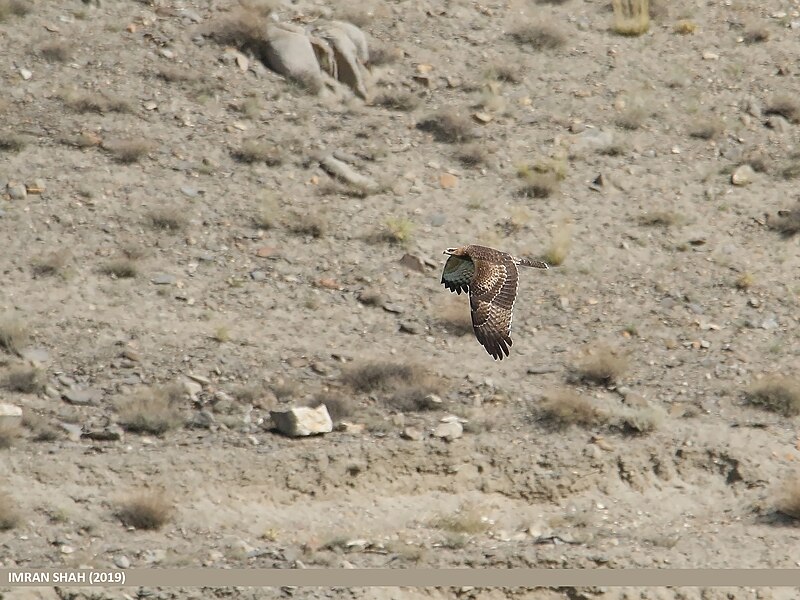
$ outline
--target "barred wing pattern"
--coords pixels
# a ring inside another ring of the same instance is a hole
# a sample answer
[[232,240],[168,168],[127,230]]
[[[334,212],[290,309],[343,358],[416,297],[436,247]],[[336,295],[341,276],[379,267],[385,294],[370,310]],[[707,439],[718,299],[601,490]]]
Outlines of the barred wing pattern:
[[473,327],[478,340],[492,357],[499,360],[509,355],[509,349],[512,344],[511,334],[512,314],[518,288],[518,271],[512,259],[501,263],[477,262],[470,292],[470,304]]

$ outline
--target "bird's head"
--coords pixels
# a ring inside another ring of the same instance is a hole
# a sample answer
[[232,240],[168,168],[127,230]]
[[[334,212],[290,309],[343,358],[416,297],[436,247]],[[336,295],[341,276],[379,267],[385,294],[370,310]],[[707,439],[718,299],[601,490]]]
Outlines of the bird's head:
[[461,248],[447,248],[442,254],[454,256],[459,256],[463,255],[463,249]]

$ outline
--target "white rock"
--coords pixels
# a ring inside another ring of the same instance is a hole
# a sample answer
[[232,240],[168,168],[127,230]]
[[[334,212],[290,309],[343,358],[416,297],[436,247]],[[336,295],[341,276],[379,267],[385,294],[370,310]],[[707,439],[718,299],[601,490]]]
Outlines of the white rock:
[[441,438],[448,442],[462,437],[463,433],[463,427],[461,423],[457,421],[442,423],[433,430],[433,436]]
[[322,404],[315,408],[305,407],[297,407],[284,411],[271,411],[271,417],[276,427],[281,433],[293,437],[298,437],[331,432],[333,428],[332,420],[325,405]]
[[752,183],[755,173],[752,167],[748,164],[744,164],[735,169],[731,176],[731,181],[733,185],[740,186],[745,186]]
[[266,37],[267,41],[265,50],[266,58],[268,65],[273,71],[298,81],[318,87],[322,86],[322,75],[318,61],[310,40],[302,28],[287,23],[271,23],[267,28]]
[[22,408],[15,405],[4,403],[0,403],[0,425],[12,427],[21,425],[22,419]]

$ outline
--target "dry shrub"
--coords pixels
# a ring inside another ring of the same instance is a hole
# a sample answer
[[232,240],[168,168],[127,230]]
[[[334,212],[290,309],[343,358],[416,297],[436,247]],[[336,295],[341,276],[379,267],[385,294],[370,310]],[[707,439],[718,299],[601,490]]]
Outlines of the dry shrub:
[[34,274],[38,276],[51,276],[63,273],[67,263],[71,257],[71,252],[64,250],[58,250],[46,254],[37,258],[32,261],[32,269]]
[[779,172],[780,176],[787,180],[797,179],[800,175],[800,152],[789,152],[785,160],[779,168]]
[[139,270],[135,261],[126,257],[113,259],[101,267],[101,273],[119,279],[130,278],[134,278],[138,276]]
[[196,72],[189,69],[170,65],[168,65],[159,67],[156,76],[164,81],[173,83],[180,82],[186,82],[195,81],[200,77]]
[[231,151],[231,155],[238,161],[249,164],[259,163],[263,163],[269,166],[280,166],[283,162],[283,155],[279,147],[276,144],[252,140],[244,140],[241,147]]
[[488,521],[484,520],[476,509],[472,508],[462,508],[455,513],[448,515],[442,515],[437,517],[430,522],[431,526],[451,533],[460,534],[479,534],[487,531],[489,527]]
[[550,243],[542,258],[548,265],[559,266],[564,262],[570,251],[572,242],[572,223],[567,219],[563,219],[553,228],[551,236]]
[[16,504],[10,496],[5,492],[0,492],[0,531],[6,531],[12,529],[18,525],[21,519]]
[[7,449],[12,447],[17,439],[19,439],[22,433],[20,428],[17,424],[0,423],[0,449]]
[[789,121],[796,124],[800,122],[800,103],[795,96],[787,94],[780,94],[771,99],[771,100],[764,110],[764,114],[776,114],[785,118]]
[[0,0],[0,22],[2,22],[13,16],[21,17],[26,15],[31,12],[32,8],[30,3],[23,0]]
[[125,526],[143,530],[156,530],[161,528],[170,518],[172,511],[172,507],[164,497],[164,493],[157,491],[141,491],[131,495],[120,503],[115,514]]
[[24,410],[22,421],[23,426],[31,432],[33,440],[37,442],[45,442],[58,440],[62,437],[59,432],[49,424],[45,418],[38,414],[29,410]]
[[2,376],[2,387],[11,391],[29,394],[36,394],[42,391],[45,386],[45,374],[41,369],[30,366],[17,366],[12,368]]
[[133,112],[133,107],[127,99],[110,94],[88,91],[72,90],[68,90],[61,93],[61,98],[67,107],[77,112],[83,113],[87,112],[106,113],[112,112],[123,113],[128,113]]
[[741,272],[734,282],[735,287],[740,290],[745,291],[751,288],[755,282],[755,279],[752,273],[748,272]]
[[154,149],[154,145],[148,140],[144,138],[127,138],[125,139],[119,139],[103,141],[101,147],[113,157],[117,161],[123,164],[129,164],[137,162]]
[[0,151],[13,152],[18,152],[25,148],[30,143],[31,139],[29,136],[19,134],[9,131],[0,131]]
[[687,19],[683,19],[678,21],[673,28],[674,33],[681,35],[687,35],[695,33],[697,29],[697,25],[694,21]]
[[369,362],[346,370],[342,376],[343,381],[355,390],[361,392],[382,394],[387,404],[391,407],[403,412],[430,410],[438,408],[438,403],[432,400],[431,396],[440,394],[444,384],[443,380],[421,366],[407,363],[379,362]]
[[316,396],[308,406],[315,408],[324,404],[331,418],[335,422],[339,422],[354,414],[355,408],[355,404],[351,397],[337,391],[327,391]]
[[161,387],[143,390],[119,402],[117,406],[118,422],[125,430],[136,433],[143,433],[155,435],[161,435],[181,424],[181,419],[178,407],[182,394],[178,387]]
[[567,40],[566,36],[560,28],[554,23],[548,20],[538,20],[522,24],[516,27],[510,34],[513,39],[520,45],[525,46],[537,51],[541,51],[557,49],[563,46]]
[[395,63],[404,56],[403,50],[393,49],[383,45],[378,45],[376,46],[370,46],[369,53],[369,57],[368,66],[373,67]]
[[410,92],[402,90],[397,90],[393,91],[386,91],[378,95],[374,100],[374,104],[380,106],[393,110],[408,112],[412,111],[420,105],[420,98],[416,95]]
[[651,432],[657,429],[663,422],[666,417],[665,411],[660,407],[653,405],[644,405],[646,406],[626,407],[622,407],[607,416],[610,425],[619,429],[628,434],[642,434]]
[[746,400],[755,406],[790,417],[800,415],[800,379],[791,376],[769,375],[753,384],[745,393]]
[[660,227],[667,228],[676,225],[680,220],[680,215],[672,211],[660,210],[655,211],[649,211],[644,213],[638,217],[638,222],[641,226],[654,227]]
[[383,228],[376,237],[385,241],[398,244],[406,244],[412,239],[414,228],[414,224],[410,219],[399,217],[389,217],[385,222]]
[[475,167],[487,165],[489,158],[488,151],[484,145],[475,143],[470,143],[459,146],[454,153],[454,157],[464,166],[469,167]]
[[315,238],[320,238],[324,236],[329,228],[329,224],[324,213],[304,213],[296,212],[291,216],[287,227],[293,234],[309,236]]
[[497,62],[490,66],[486,71],[485,75],[487,79],[497,81],[514,84],[521,83],[524,78],[524,71],[519,65],[511,63]]
[[565,427],[571,425],[577,425],[585,427],[595,426],[604,421],[603,415],[592,402],[572,389],[564,388],[553,390],[543,396],[538,409],[540,416],[549,423],[558,427]]
[[647,32],[649,28],[650,20],[649,0],[612,0],[612,4],[614,15],[612,30],[619,35],[628,36],[638,36]]
[[557,177],[554,173],[541,173],[533,171],[523,175],[523,185],[517,190],[517,194],[522,197],[533,198],[545,198],[549,197],[559,189],[559,181]]
[[252,51],[261,56],[263,52],[270,8],[262,11],[252,7],[244,7],[232,11],[227,14],[212,21],[200,31],[222,45],[233,46],[243,49]]
[[155,229],[164,231],[177,232],[183,230],[187,224],[187,219],[186,212],[179,207],[175,206],[163,206],[151,210],[147,215],[147,221],[149,225]]
[[423,131],[431,133],[437,141],[447,143],[462,143],[474,137],[474,130],[472,122],[468,117],[452,108],[445,108],[424,119],[417,123],[417,128]]
[[629,364],[627,358],[618,351],[606,345],[601,344],[594,347],[571,368],[571,378],[577,381],[599,385],[609,385],[615,383],[627,371]]
[[777,511],[793,519],[800,520],[800,477],[796,474],[785,481],[778,497],[775,508]]
[[702,118],[698,118],[689,125],[688,132],[691,137],[705,140],[709,140],[717,138],[724,132],[724,124],[719,118],[708,115]]
[[649,111],[643,106],[634,104],[624,109],[616,116],[615,123],[621,128],[629,130],[635,130],[640,128],[649,116]]
[[29,333],[28,329],[20,320],[9,317],[0,321],[0,347],[6,351],[13,354],[19,354],[22,349],[29,342]]
[[68,44],[60,40],[55,40],[46,43],[39,47],[38,52],[44,59],[50,62],[66,62],[72,57],[72,47]]
[[756,23],[750,23],[745,28],[743,39],[744,43],[749,44],[754,44],[768,41],[770,36],[770,32],[768,28],[763,25]]
[[800,206],[788,210],[779,211],[777,216],[769,219],[768,223],[770,228],[782,234],[783,236],[788,238],[800,233]]

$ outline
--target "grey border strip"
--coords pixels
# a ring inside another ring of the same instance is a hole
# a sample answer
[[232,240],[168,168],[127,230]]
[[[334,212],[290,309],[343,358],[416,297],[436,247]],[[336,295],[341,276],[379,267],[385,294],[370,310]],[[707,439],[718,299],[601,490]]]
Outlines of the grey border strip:
[[740,587],[800,587],[800,569],[420,569],[231,569],[176,568],[170,569],[89,570],[85,569],[0,569],[0,587],[35,586],[80,586],[95,585],[99,587],[136,586],[226,587],[233,586],[271,587],[286,586],[346,587],[457,587],[464,586],[487,587],[655,586]]

